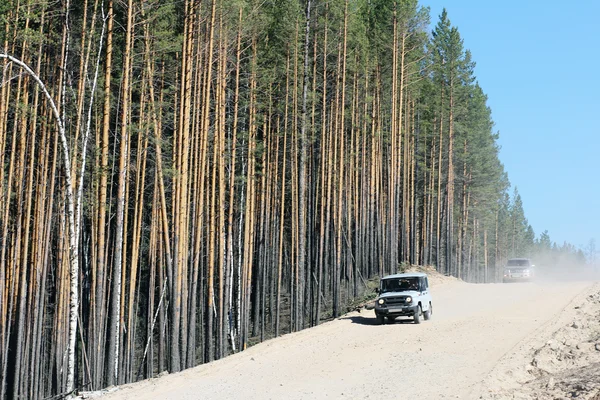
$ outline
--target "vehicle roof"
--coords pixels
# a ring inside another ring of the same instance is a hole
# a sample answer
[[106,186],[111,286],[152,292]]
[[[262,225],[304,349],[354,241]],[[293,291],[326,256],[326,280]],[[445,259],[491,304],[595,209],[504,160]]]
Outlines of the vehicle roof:
[[528,258],[512,258],[508,259],[509,261],[512,260],[531,260]]
[[385,276],[381,279],[391,279],[398,278],[417,277],[427,277],[427,274],[420,272],[411,272],[409,273],[394,274],[386,276]]

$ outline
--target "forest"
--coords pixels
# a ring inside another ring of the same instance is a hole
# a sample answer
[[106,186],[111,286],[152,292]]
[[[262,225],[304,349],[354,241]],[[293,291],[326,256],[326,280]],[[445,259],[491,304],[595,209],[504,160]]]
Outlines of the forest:
[[227,356],[261,341],[316,325],[341,314],[372,291],[369,281],[412,265],[431,265],[442,273],[479,283],[499,281],[506,258],[532,255],[541,248],[581,259],[582,253],[572,245],[555,246],[546,231],[538,240],[525,215],[523,203],[499,159],[498,137],[486,96],[475,75],[475,61],[445,9],[432,23],[427,5],[413,0],[1,0],[0,5],[0,151],[0,399],[57,398],[178,371]]

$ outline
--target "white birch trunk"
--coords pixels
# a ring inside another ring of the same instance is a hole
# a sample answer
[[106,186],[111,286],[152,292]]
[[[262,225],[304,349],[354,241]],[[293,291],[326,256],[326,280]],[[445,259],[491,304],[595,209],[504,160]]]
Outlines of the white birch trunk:
[[78,285],[79,275],[78,249],[76,231],[77,233],[79,224],[75,217],[75,203],[71,170],[70,153],[63,120],[59,112],[55,102],[40,78],[29,66],[20,60],[14,57],[4,53],[0,53],[0,59],[7,59],[22,68],[36,81],[50,105],[53,113],[57,121],[63,154],[63,162],[65,170],[65,179],[67,191],[66,195],[67,199],[67,218],[70,240],[70,301],[69,324],[68,364],[67,371],[67,393],[71,394],[74,389],[75,353],[75,347],[77,327],[79,300],[78,295],[79,289]]

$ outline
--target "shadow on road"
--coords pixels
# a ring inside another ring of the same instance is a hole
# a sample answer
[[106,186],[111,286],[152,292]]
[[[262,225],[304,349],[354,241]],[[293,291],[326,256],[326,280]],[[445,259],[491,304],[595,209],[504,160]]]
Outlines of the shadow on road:
[[[363,325],[379,325],[375,317],[355,316],[351,316],[345,317],[339,319],[345,320],[349,320],[353,323]],[[390,322],[386,320],[386,325],[391,324],[408,324],[406,323],[412,324],[414,319],[405,319],[397,318],[394,322]]]
[[411,316],[411,318],[403,318],[402,317],[395,319],[392,323],[388,322],[388,324],[409,324],[413,325],[414,324],[414,320]]
[[362,325],[379,325],[376,319],[377,318],[372,317],[356,316],[352,316],[348,317],[343,317],[339,319],[345,320],[349,320],[353,323],[359,324]]

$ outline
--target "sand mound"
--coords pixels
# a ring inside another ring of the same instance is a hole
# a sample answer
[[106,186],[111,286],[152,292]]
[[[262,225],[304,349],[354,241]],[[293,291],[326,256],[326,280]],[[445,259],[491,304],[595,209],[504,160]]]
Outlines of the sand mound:
[[600,288],[597,284],[595,292],[587,296],[584,301],[570,307],[564,311],[569,314],[568,322],[554,332],[549,340],[541,346],[532,348],[527,356],[528,364],[498,372],[488,379],[489,392],[480,398],[485,399],[555,399],[574,398],[590,400],[600,400]]
[[437,286],[450,283],[463,282],[457,278],[452,276],[445,275],[439,272],[432,266],[409,266],[404,272],[422,272],[428,274],[428,280],[431,286]]

